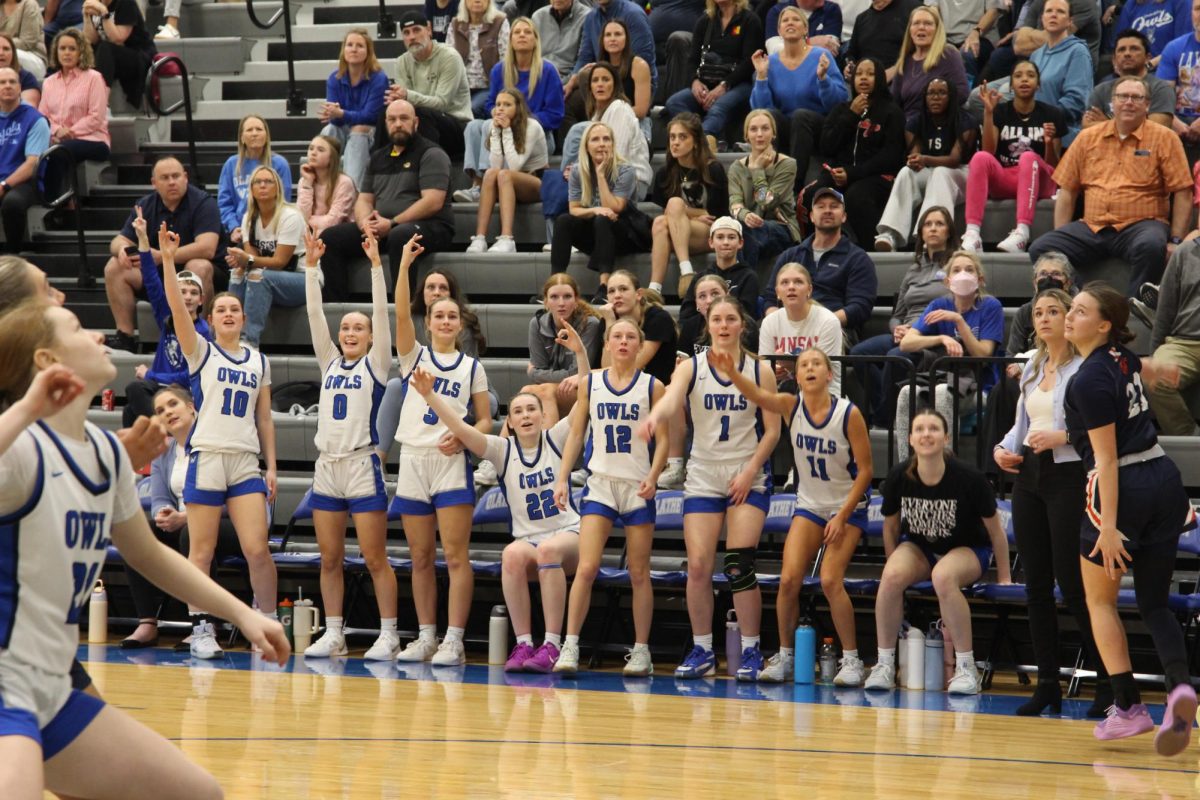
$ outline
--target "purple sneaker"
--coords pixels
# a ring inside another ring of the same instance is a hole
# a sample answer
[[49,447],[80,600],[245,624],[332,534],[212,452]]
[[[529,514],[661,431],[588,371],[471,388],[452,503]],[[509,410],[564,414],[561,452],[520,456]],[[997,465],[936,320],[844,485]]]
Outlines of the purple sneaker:
[[534,654],[534,649],[532,645],[518,641],[505,664],[505,672],[522,672],[526,661]]
[[527,672],[547,674],[552,671],[560,653],[559,648],[550,642],[545,642],[531,653],[524,663],[524,670]]
[[1145,704],[1133,704],[1128,710],[1121,710],[1114,704],[1107,709],[1107,717],[1096,725],[1093,732],[1096,739],[1104,741],[1126,738],[1146,733],[1153,729],[1154,725]]
[[1163,723],[1155,735],[1155,749],[1162,756],[1174,756],[1184,751],[1188,745],[1192,728],[1197,714],[1197,695],[1189,684],[1180,684],[1168,694]]

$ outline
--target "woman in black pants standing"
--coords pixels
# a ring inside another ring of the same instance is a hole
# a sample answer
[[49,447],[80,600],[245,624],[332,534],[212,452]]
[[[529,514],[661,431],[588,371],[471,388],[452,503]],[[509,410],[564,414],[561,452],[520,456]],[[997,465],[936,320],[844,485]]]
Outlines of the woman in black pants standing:
[[1017,475],[1012,501],[1013,530],[1025,574],[1030,634],[1037,667],[1037,685],[1031,699],[1017,709],[1018,716],[1037,716],[1049,707],[1052,713],[1061,713],[1062,692],[1059,677],[1058,612],[1054,593],[1055,581],[1061,589],[1064,602],[1077,621],[1087,659],[1098,667],[1096,698],[1087,716],[1099,719],[1112,701],[1112,694],[1092,636],[1078,557],[1079,526],[1084,508],[1085,473],[1079,456],[1068,442],[1063,403],[1067,383],[1083,361],[1065,337],[1065,322],[1072,298],[1059,288],[1039,292],[1033,304],[1032,320],[1036,336],[1036,354],[1024,367],[1014,425],[994,451],[994,459],[1001,469]]

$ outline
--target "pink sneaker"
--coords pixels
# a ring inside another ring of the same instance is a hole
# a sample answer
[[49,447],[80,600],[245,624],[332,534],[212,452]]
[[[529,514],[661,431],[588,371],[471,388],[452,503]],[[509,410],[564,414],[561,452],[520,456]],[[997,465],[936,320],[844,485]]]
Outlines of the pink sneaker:
[[1095,725],[1094,732],[1095,738],[1102,741],[1126,738],[1146,733],[1153,729],[1154,725],[1145,705],[1140,703],[1131,706],[1128,710],[1121,710],[1114,704],[1107,709],[1107,717]]
[[527,672],[547,674],[551,672],[559,656],[559,648],[549,642],[545,642],[535,650],[524,663],[524,670]]
[[1184,751],[1188,745],[1192,728],[1197,714],[1197,695],[1189,684],[1180,684],[1170,692],[1167,699],[1163,722],[1155,736],[1155,749],[1162,756],[1174,756]]
[[505,672],[522,672],[526,661],[534,654],[534,649],[532,645],[522,642],[517,642],[505,664]]

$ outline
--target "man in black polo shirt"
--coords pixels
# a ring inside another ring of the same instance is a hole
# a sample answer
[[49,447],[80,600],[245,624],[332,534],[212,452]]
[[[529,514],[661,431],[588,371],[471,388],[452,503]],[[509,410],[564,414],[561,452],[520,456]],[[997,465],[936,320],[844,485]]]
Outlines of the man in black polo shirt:
[[[387,250],[393,277],[397,274],[403,245],[416,233],[421,233],[425,252],[435,252],[449,245],[454,237],[453,212],[449,203],[450,161],[445,151],[417,133],[418,121],[414,106],[406,100],[395,100],[388,105],[385,114],[390,143],[372,153],[362,187],[354,207],[355,222],[336,225],[325,230],[321,236],[326,245],[322,266],[325,277],[324,296],[327,301],[340,302],[349,298],[349,265],[363,257],[362,236],[371,235],[380,240],[380,250]],[[413,270],[409,278],[415,283],[417,271]]]
[[[165,155],[154,164],[151,181],[155,190],[134,204],[142,209],[152,245],[157,242],[157,234],[162,221],[180,237],[180,247],[175,258],[177,269],[194,272],[203,282],[204,297],[213,297],[214,281],[223,289],[229,279],[224,263],[220,213],[215,199],[205,191],[189,185],[187,172],[177,158]],[[114,349],[133,350],[137,344],[134,335],[137,294],[142,291],[142,276],[136,250],[136,234],[132,225],[137,212],[132,210],[122,229],[110,243],[110,257],[105,267],[105,290],[116,325],[116,333],[108,337],[108,345]],[[151,253],[156,263],[161,265],[161,253],[152,247]],[[129,255],[128,248],[133,248],[133,256]]]

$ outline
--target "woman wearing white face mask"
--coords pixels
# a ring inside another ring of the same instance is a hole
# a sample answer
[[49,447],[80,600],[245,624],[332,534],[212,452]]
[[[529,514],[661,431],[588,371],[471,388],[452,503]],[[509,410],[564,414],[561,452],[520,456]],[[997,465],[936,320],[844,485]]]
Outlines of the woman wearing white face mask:
[[[900,341],[899,348],[908,353],[928,351],[928,359],[944,355],[955,357],[987,357],[1004,354],[1002,342],[1004,319],[1001,303],[995,298],[985,294],[986,277],[978,254],[959,250],[951,256],[946,267],[946,280],[952,294],[932,301]],[[939,382],[932,390],[930,401],[947,419],[951,419],[953,402],[950,385]],[[901,389],[896,408],[896,430],[908,430],[910,416],[907,391]],[[993,366],[980,372],[979,389],[988,393],[997,380],[997,371]],[[907,458],[909,444],[905,441],[897,441],[900,459]],[[926,370],[918,366],[918,375]]]

